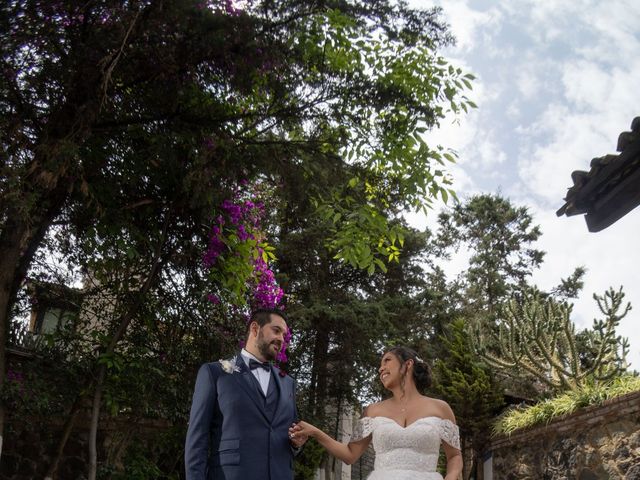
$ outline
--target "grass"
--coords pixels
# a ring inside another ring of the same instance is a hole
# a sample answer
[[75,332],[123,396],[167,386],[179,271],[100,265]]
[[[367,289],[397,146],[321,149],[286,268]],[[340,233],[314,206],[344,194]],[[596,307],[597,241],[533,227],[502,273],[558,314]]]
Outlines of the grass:
[[606,400],[636,391],[640,391],[640,377],[631,375],[625,375],[603,384],[586,386],[578,390],[565,393],[554,398],[545,400],[531,406],[519,407],[509,410],[494,423],[493,430],[493,435],[509,435],[517,430],[544,423],[549,423],[552,419],[575,412],[579,408],[595,405],[600,405]]

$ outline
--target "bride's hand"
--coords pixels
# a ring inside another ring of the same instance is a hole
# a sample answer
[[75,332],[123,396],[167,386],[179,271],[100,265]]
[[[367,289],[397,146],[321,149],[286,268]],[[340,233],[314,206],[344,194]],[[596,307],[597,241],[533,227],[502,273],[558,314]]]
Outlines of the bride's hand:
[[319,429],[312,425],[308,423],[303,421],[298,422],[289,428],[289,434],[290,438],[303,437],[303,438],[312,437],[316,437],[319,431]]

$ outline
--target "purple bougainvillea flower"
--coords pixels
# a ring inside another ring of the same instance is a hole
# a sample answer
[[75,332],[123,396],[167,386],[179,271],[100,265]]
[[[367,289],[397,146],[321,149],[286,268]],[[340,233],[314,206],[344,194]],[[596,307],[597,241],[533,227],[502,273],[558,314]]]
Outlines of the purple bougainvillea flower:
[[227,199],[223,201],[222,207],[230,217],[232,224],[236,225],[241,222],[242,216],[242,211],[241,207],[230,200]]
[[251,238],[251,234],[247,232],[244,225],[240,224],[237,228],[237,233],[239,240],[244,242],[245,241]]
[[[221,205],[221,212],[216,218],[209,237],[207,249],[203,257],[204,267],[213,270],[223,269],[217,273],[224,275],[237,275],[239,271],[247,277],[240,280],[245,283],[244,293],[251,298],[249,305],[253,308],[283,308],[284,291],[279,286],[274,273],[265,259],[265,250],[256,244],[264,239],[261,223],[265,213],[265,204],[247,198],[246,186],[248,182],[244,181],[234,192],[232,198],[225,199]],[[226,265],[232,264],[229,260],[243,259],[250,252],[251,269],[230,271],[228,274],[224,269]],[[276,359],[279,364],[287,362],[287,349],[292,335],[288,330]],[[251,317],[246,309],[232,303],[228,306],[231,314],[235,317],[244,317],[248,324]],[[210,293],[206,298],[216,306],[226,299]],[[246,244],[250,239],[256,243]],[[244,346],[244,342],[240,342],[240,347]],[[255,190],[260,191],[259,184]],[[226,335],[233,335],[230,331]]]

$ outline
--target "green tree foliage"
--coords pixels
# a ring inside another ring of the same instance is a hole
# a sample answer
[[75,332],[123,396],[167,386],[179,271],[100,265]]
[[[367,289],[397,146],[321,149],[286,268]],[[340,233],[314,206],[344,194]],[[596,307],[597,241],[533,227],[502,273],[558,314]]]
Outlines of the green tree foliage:
[[[295,300],[290,306],[294,323],[293,367],[297,370],[303,384],[309,381],[311,413],[321,416],[327,398],[339,398],[352,402],[372,394],[370,381],[375,377],[375,367],[379,361],[378,356],[386,345],[407,339],[413,335],[422,322],[419,312],[419,304],[411,291],[424,286],[418,259],[424,244],[424,235],[410,231],[405,240],[405,252],[398,262],[390,265],[388,271],[371,275],[343,264],[332,258],[322,249],[322,237],[309,231],[304,234],[290,235],[280,260],[283,274]],[[306,252],[293,248],[293,243],[303,241],[310,247]],[[286,269],[289,264],[293,270]]]
[[589,354],[588,360],[583,359],[577,345],[575,327],[570,318],[572,306],[564,302],[559,302],[551,298],[541,299],[539,292],[534,292],[519,299],[513,299],[504,306],[502,318],[498,325],[498,333],[491,344],[498,347],[497,351],[487,348],[485,340],[487,332],[480,329],[472,336],[478,339],[478,348],[482,356],[489,364],[510,376],[525,372],[556,391],[577,390],[584,386],[586,382],[601,382],[609,380],[623,373],[627,366],[625,359],[628,351],[628,342],[616,334],[616,328],[631,308],[630,304],[624,305],[624,292],[610,289],[602,296],[594,295],[603,319],[594,320],[593,328],[581,337]]
[[539,227],[533,224],[533,218],[525,207],[516,207],[509,200],[495,194],[479,194],[439,215],[438,245],[447,254],[452,250],[457,252],[463,247],[469,254],[469,266],[462,274],[467,301],[472,309],[478,312],[486,312],[492,320],[499,304],[513,293],[527,285],[527,281],[534,269],[538,268],[543,261],[544,253],[533,246],[534,242],[542,235]]
[[573,298],[577,298],[584,286],[584,282],[583,279],[587,269],[581,266],[576,268],[572,274],[565,279],[561,279],[560,284],[550,291],[554,298],[568,300]]
[[[198,266],[208,223],[240,180],[271,182],[284,210],[273,213],[296,212],[327,222],[321,248],[345,263],[376,272],[397,257],[403,233],[387,206],[425,207],[434,197],[446,198],[452,193],[442,165],[453,158],[446,151],[425,145],[420,133],[438,124],[448,110],[465,110],[473,104],[461,95],[471,79],[439,57],[435,50],[450,40],[436,10],[417,12],[402,2],[254,2],[241,11],[228,2],[177,1],[173,2],[33,2],[12,0],[0,6],[0,116],[2,152],[0,162],[0,317],[0,387],[5,376],[6,327],[24,279],[46,242],[72,268],[85,269],[97,279],[95,297],[113,303],[108,309],[96,309],[105,328],[88,341],[102,375],[88,376],[89,387],[101,384],[112,412],[125,407],[127,401],[116,397],[128,368],[136,369],[155,350],[184,355],[169,339],[172,333],[204,355],[228,347],[229,340],[216,340],[212,350],[193,340],[202,333],[211,340],[211,328],[220,328],[219,338],[236,338],[228,319],[199,305],[195,313],[184,307],[202,301],[203,281]],[[285,186],[294,181],[305,187],[304,195],[292,196]],[[154,307],[164,313],[154,318]]]
[[[301,416],[334,432],[336,419],[334,414],[337,408],[352,405],[358,413],[362,401],[377,401],[382,393],[376,373],[380,354],[388,344],[405,343],[418,336],[423,320],[416,295],[425,287],[420,259],[426,244],[424,234],[410,231],[405,235],[403,255],[397,261],[389,264],[386,272],[378,271],[372,275],[336,260],[323,247],[327,232],[323,224],[311,224],[307,216],[294,217],[303,223],[296,226],[291,216],[287,217],[288,230],[278,245],[278,264],[282,282],[291,293],[288,308],[294,333],[290,366],[297,378]],[[314,450],[305,450],[298,460],[298,473],[315,470],[323,458]]]
[[[89,273],[85,275],[75,321],[45,337],[46,343],[38,352],[44,364],[52,364],[57,368],[42,369],[40,399],[56,399],[51,410],[36,412],[45,422],[52,414],[61,415],[70,430],[94,389],[100,388],[101,397],[95,405],[101,422],[109,416],[125,416],[132,426],[142,419],[159,418],[173,422],[178,432],[172,437],[175,443],[170,446],[154,445],[149,453],[164,472],[181,469],[182,456],[175,447],[183,442],[194,374],[203,361],[222,357],[237,347],[237,327],[231,318],[224,318],[205,301],[203,293],[208,287],[198,261],[202,249],[187,238],[177,235],[166,241],[152,237],[154,223],[141,223],[132,238],[122,234],[120,229],[104,230],[107,226],[98,223],[95,228],[101,235],[85,235],[83,243],[73,242],[71,250],[62,252],[73,267]],[[10,409],[10,418],[23,418],[32,402],[27,398],[21,407]],[[107,456],[95,465],[101,471],[117,459]],[[137,442],[134,430],[123,438],[123,445]],[[56,473],[59,457],[51,465],[41,464],[52,474]],[[35,272],[45,277],[44,265],[37,262]],[[154,262],[153,258],[167,267],[153,269]],[[50,445],[50,451],[56,452],[61,445]],[[61,235],[71,233],[66,229]]]
[[[503,322],[500,312],[504,303],[530,289],[530,276],[543,263],[544,253],[534,245],[542,234],[530,212],[498,194],[478,194],[440,214],[438,228],[430,244],[428,286],[423,293],[425,310],[423,314],[430,329],[431,339],[427,347],[442,378],[441,395],[451,401],[462,425],[470,418],[478,418],[480,426],[506,391],[513,395],[529,398],[540,396],[542,388],[525,369],[497,369],[490,364],[491,374],[486,370],[488,362],[484,361],[473,348],[456,343],[457,330],[463,323],[466,330],[465,340],[478,342],[477,331],[483,332],[482,342],[486,352],[498,352],[499,327]],[[581,288],[585,269],[579,266],[574,273],[549,293],[540,293],[542,298],[576,298]],[[482,426],[462,429],[464,437],[476,449],[473,463],[464,466],[467,474],[474,475],[483,446],[482,434],[490,431],[486,423],[484,431]],[[447,279],[440,267],[441,258],[449,259],[455,253],[468,262],[455,279]],[[484,388],[488,397],[477,397],[470,391],[473,387]],[[582,358],[593,358],[586,348],[578,345]],[[464,352],[464,363],[456,360]],[[475,378],[488,381],[473,384]],[[478,403],[464,404],[472,399]],[[478,408],[471,414],[470,407]]]
[[[469,327],[478,324],[488,331],[496,329],[497,314],[501,304],[509,299],[512,294],[526,288],[531,274],[543,261],[544,253],[534,246],[542,233],[526,208],[517,206],[499,194],[478,194],[443,212],[438,219],[438,229],[432,241],[435,258],[451,259],[452,254],[457,254],[465,262],[464,267],[454,280],[445,279],[443,273],[438,273],[437,265],[431,269],[436,281],[430,283],[432,292],[430,296],[440,298],[446,312],[435,315],[434,332],[437,336],[445,334],[452,319],[463,318]],[[435,358],[444,358],[449,353],[437,342],[432,348]],[[508,387],[527,396],[532,394],[514,383]],[[524,386],[531,383],[528,378]]]

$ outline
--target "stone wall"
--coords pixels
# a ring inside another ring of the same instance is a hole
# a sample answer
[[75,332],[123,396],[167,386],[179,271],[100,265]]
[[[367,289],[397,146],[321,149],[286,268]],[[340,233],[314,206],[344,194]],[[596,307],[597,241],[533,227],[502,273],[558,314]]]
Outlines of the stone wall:
[[603,406],[585,408],[542,426],[520,431],[508,437],[501,437],[492,442],[490,456],[486,460],[485,478],[495,480],[586,480],[607,479],[640,480],[640,391],[608,400]]

